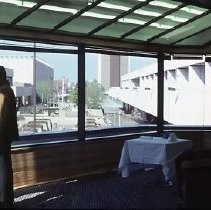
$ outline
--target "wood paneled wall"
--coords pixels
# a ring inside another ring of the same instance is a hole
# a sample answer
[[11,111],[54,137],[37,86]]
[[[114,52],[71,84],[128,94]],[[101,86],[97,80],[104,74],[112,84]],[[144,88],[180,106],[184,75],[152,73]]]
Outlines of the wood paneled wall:
[[[121,151],[124,141],[129,137],[122,137],[118,139],[93,140],[82,142],[75,142],[54,144],[43,146],[39,146],[28,148],[12,149],[12,157],[14,177],[14,187],[28,186],[51,181],[95,173],[104,172],[110,170],[117,169],[121,153]],[[178,137],[193,140],[193,150],[205,149],[203,147],[204,131],[176,131]]]
[[30,148],[16,149],[12,150],[12,160],[14,179],[14,187],[17,188],[17,187],[34,185],[40,183],[47,182],[70,177],[74,177],[92,173],[96,173],[105,171],[110,170],[117,169],[122,147],[125,139],[119,140],[112,139],[114,140],[101,140],[95,141],[75,142],[65,143],[43,146],[39,146]]

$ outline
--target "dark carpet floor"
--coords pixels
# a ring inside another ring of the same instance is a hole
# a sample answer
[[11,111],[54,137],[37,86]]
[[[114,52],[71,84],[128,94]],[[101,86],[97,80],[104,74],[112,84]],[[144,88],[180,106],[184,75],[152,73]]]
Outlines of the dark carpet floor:
[[15,208],[30,209],[38,208],[39,209],[178,209],[178,200],[176,190],[175,183],[172,179],[172,186],[167,186],[154,183],[156,183],[161,174],[161,169],[154,169],[149,171],[141,170],[131,173],[129,177],[123,178],[116,172],[111,172],[100,174],[86,176],[73,179],[69,179],[52,183],[19,189],[15,190]]

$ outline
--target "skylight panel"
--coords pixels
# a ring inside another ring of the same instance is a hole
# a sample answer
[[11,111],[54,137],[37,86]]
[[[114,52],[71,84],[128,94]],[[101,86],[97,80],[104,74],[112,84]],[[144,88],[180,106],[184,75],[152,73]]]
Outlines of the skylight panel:
[[134,13],[137,14],[146,16],[150,16],[157,17],[163,14],[156,12],[148,11],[141,9],[137,9],[139,10],[135,10]]
[[39,8],[41,9],[50,10],[52,11],[65,12],[74,14],[78,12],[78,10],[74,9],[67,8],[55,6],[47,5],[43,5]]
[[149,25],[152,26],[153,26],[160,29],[170,29],[174,27],[175,26],[162,24],[157,23],[153,23]]
[[178,5],[173,4],[160,1],[154,0],[156,1],[153,1],[149,3],[150,5],[162,7],[172,9],[176,8]]
[[13,4],[19,6],[21,6],[31,8],[35,5],[36,5],[36,3],[30,2],[19,0],[0,0],[0,2],[4,3]]
[[14,0],[0,0],[0,2],[4,3],[15,4],[16,4],[20,1]]
[[108,3],[102,2],[97,6],[105,8],[114,9],[125,11],[129,10],[130,8],[131,7],[122,6]]
[[82,14],[82,16],[86,16],[91,17],[103,19],[113,19],[117,16],[108,15],[100,14],[101,13],[90,12],[86,12]]
[[172,15],[169,15],[164,18],[169,19],[173,21],[180,22],[184,22],[188,21],[188,18],[184,18]]
[[194,26],[192,25],[184,28],[180,28],[171,32],[172,33],[168,33],[162,37],[164,37],[164,38],[168,39],[175,36],[182,34],[181,33],[185,34],[184,33],[194,28]]
[[135,19],[127,18],[122,18],[118,20],[120,21],[118,22],[124,23],[128,23],[142,25],[146,23],[147,22],[139,20]]
[[206,11],[207,10],[203,10],[200,8],[196,9],[188,7],[185,7],[180,10],[193,14],[198,15],[200,15]]

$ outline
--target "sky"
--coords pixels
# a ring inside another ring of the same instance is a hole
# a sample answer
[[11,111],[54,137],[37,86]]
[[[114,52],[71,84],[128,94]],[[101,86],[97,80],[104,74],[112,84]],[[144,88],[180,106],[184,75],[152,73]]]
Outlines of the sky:
[[144,67],[153,63],[157,62],[157,60],[153,58],[149,58],[137,57],[131,56],[130,59],[130,71],[134,71],[139,70]]
[[[70,81],[76,83],[77,81],[77,68],[78,64],[77,59],[77,55],[71,54],[67,54],[45,53],[36,53],[36,56],[40,59],[49,64],[54,68],[54,78],[57,79],[61,79],[62,77],[66,77]],[[86,64],[86,80],[90,81],[98,78],[98,58],[97,54],[87,53],[85,58]],[[131,55],[129,68],[131,72],[132,71],[138,70],[152,63],[156,62],[156,59],[146,58],[136,57],[132,57]],[[33,53],[29,52],[11,51],[4,50],[0,50],[0,56],[33,56]]]

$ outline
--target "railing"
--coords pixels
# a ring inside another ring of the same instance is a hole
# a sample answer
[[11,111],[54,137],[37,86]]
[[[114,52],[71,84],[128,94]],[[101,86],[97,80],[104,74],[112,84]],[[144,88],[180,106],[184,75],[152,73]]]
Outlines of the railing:
[[[211,102],[211,95],[207,89],[199,89],[192,87],[194,86],[189,85],[189,87],[182,88],[180,87],[173,87],[165,86],[164,93],[164,120],[172,124],[177,125],[211,125],[211,114],[209,106]],[[139,109],[140,110],[155,116],[157,116],[157,92],[156,88],[144,86],[146,87],[130,88],[109,88],[108,95],[123,102]]]

